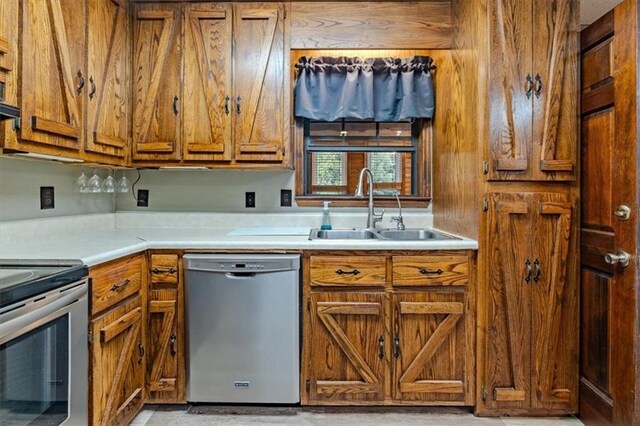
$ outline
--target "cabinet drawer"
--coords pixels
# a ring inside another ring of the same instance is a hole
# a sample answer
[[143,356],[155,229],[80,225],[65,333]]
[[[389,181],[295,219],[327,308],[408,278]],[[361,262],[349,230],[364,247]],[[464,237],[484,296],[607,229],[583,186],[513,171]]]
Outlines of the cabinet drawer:
[[438,255],[432,256],[393,256],[392,264],[393,266],[393,285],[400,286],[455,286],[468,284],[469,270],[468,257],[463,255],[452,255],[448,256]]
[[312,256],[310,260],[310,277],[312,286],[350,286],[355,285],[380,286],[384,286],[386,281],[386,258],[382,256]]
[[177,284],[179,279],[179,258],[177,254],[153,254],[150,261],[151,281],[152,284]]
[[143,256],[137,256],[103,266],[101,266],[91,271],[92,286],[91,291],[91,313],[95,314],[123,300],[133,294],[138,294],[141,288],[143,267]]

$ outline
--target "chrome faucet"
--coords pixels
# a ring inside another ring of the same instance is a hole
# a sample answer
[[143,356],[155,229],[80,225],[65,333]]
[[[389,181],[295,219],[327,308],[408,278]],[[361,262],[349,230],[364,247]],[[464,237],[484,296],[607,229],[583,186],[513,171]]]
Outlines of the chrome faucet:
[[367,228],[374,229],[376,223],[382,221],[384,213],[384,208],[380,214],[376,214],[374,210],[373,191],[373,177],[371,171],[367,168],[363,168],[360,173],[357,187],[354,196],[357,198],[363,198],[364,195],[363,190],[363,179],[365,174],[368,176],[369,186],[368,216],[367,221]]
[[396,198],[398,205],[399,211],[399,215],[391,218],[391,222],[397,222],[397,230],[401,230],[401,231],[405,230],[405,226],[403,222],[402,209],[401,204],[397,190],[394,194]]

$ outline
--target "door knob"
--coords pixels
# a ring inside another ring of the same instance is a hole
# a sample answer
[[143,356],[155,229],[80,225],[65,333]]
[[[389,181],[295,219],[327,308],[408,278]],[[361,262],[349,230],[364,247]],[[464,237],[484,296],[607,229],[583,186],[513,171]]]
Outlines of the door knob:
[[625,221],[629,219],[630,218],[631,210],[628,206],[624,205],[619,205],[621,206],[618,206],[614,214],[620,220]]
[[631,257],[630,254],[620,250],[617,254],[609,253],[605,254],[605,262],[609,264],[614,265],[619,263],[621,266],[626,267],[629,265]]

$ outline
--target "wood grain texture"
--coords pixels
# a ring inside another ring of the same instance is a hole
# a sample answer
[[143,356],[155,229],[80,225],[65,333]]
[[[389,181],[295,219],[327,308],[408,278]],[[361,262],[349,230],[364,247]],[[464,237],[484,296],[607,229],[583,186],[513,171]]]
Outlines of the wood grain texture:
[[184,7],[184,48],[182,53],[184,64],[182,111],[183,126],[182,131],[183,159],[205,161],[230,161],[232,156],[232,83],[231,78],[232,56],[232,4],[210,4],[191,4]]
[[132,150],[133,160],[155,160],[164,161],[177,160],[180,156],[180,139],[181,129],[179,119],[179,102],[182,97],[181,86],[181,8],[175,5],[137,5],[134,12],[133,49],[133,130]]
[[380,286],[384,286],[386,279],[386,261],[384,256],[312,256],[310,259],[310,282],[312,286]]
[[[95,339],[90,346],[90,386],[91,390],[89,423],[93,425],[104,425],[127,424],[133,419],[143,404],[144,374],[144,357],[142,353],[144,347],[142,331],[141,296],[136,296],[90,322],[89,329]],[[103,335],[109,335],[108,341],[97,337]],[[117,333],[112,333],[108,330],[117,330]]]
[[128,8],[123,4],[109,0],[90,0],[87,5],[88,11],[87,26],[88,48],[88,71],[86,97],[87,109],[85,149],[126,160],[129,154],[129,120],[131,104],[129,89],[130,85],[130,67],[131,63],[130,44],[131,39]]
[[[0,81],[5,82],[4,95],[4,102],[10,105],[18,105],[19,74],[18,70],[20,62],[19,47],[19,28],[20,24],[19,13],[21,7],[18,0],[7,0],[0,3],[0,22],[4,22],[0,27],[0,38],[6,41],[5,47],[7,52],[0,55],[0,61],[5,69],[0,71]],[[17,133],[12,128],[10,121],[2,121],[0,124],[0,148],[10,147],[14,147],[18,145]],[[13,70],[11,72],[7,71],[9,69]]]
[[233,129],[236,161],[267,162],[282,162],[288,143],[288,125],[284,122],[289,113],[284,110],[285,100],[289,95],[285,78],[288,74],[285,59],[289,53],[288,42],[285,38],[284,3],[239,3],[234,5],[233,101]]
[[468,283],[469,273],[468,256],[450,256],[442,255],[440,256],[423,257],[413,256],[393,256],[393,286],[450,286],[465,285]]
[[179,269],[180,271],[179,263],[180,259],[178,254],[150,254],[150,284],[170,284],[177,285],[179,282]]
[[91,314],[96,314],[116,304],[134,294],[138,294],[143,283],[143,272],[144,256],[138,255],[121,259],[94,267],[90,268],[91,288]]
[[449,2],[440,2],[427,1],[419,2],[291,2],[291,46],[295,49],[369,48],[380,49],[431,48],[444,49],[451,47],[451,6]]

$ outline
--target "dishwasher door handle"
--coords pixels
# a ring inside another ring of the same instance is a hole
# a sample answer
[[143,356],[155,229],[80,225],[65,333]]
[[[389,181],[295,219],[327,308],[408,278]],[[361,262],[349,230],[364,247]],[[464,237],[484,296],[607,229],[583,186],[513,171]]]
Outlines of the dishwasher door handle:
[[227,272],[229,273],[225,273],[225,277],[229,278],[230,279],[249,279],[254,278],[257,274],[254,272]]

